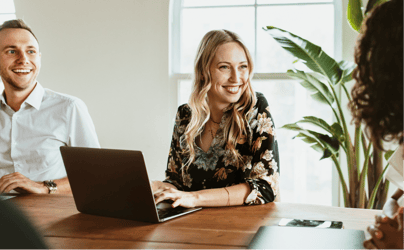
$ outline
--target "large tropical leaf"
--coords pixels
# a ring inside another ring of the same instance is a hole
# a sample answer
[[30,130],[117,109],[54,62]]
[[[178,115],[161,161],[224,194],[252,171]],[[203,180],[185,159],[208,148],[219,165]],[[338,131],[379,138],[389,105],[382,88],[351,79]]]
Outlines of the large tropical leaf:
[[276,27],[271,26],[267,26],[264,30],[268,32],[285,50],[289,52],[294,56],[302,60],[305,65],[312,70],[321,74],[327,78],[329,82],[335,85],[340,81],[342,75],[342,71],[339,67],[338,63],[334,59],[329,56],[318,46],[294,34]]
[[363,16],[361,8],[362,6],[362,1],[360,0],[349,0],[348,5],[347,14],[347,18],[350,25],[355,31],[359,32],[363,20]]
[[318,141],[314,136],[309,136],[303,133],[300,133],[293,137],[293,139],[298,138],[302,138],[300,139],[310,145],[313,149],[319,152],[323,153],[324,149],[324,148]]
[[342,71],[342,75],[341,79],[339,83],[344,84],[347,82],[351,81],[353,79],[352,77],[352,73],[355,68],[356,68],[356,64],[352,62],[348,61],[345,61],[343,60],[339,62],[339,65]]
[[320,143],[318,138],[317,138],[313,135],[311,135],[303,133],[299,133],[299,134],[292,138],[301,138],[302,140],[303,141],[307,143],[315,150],[323,154],[320,160],[331,157],[333,155],[331,151]]
[[290,76],[297,79],[301,79],[300,84],[314,94],[310,95],[316,100],[322,103],[329,104],[332,108],[332,104],[334,103],[334,98],[332,94],[329,90],[327,86],[315,77],[302,71],[296,70],[297,71],[289,70],[288,69],[287,74]]
[[307,123],[315,125],[321,128],[327,132],[332,133],[332,129],[330,125],[326,122],[323,119],[312,116],[306,116],[301,120],[297,121],[297,123]]
[[331,132],[334,137],[338,139],[338,140],[342,145],[344,142],[344,133],[342,128],[339,123],[338,124],[337,122],[332,125],[331,126],[331,131],[333,132]]
[[300,137],[304,139],[301,139],[312,146],[311,147],[317,151],[323,152],[323,156],[320,160],[334,155],[338,156],[339,144],[338,140],[336,138],[310,130],[307,130],[299,126],[295,123],[291,124],[286,124],[280,128],[285,128],[290,130],[299,131],[298,135],[292,138]]
[[297,121],[296,124],[305,123],[314,125],[324,130],[329,133],[335,138],[337,139],[339,143],[343,148],[345,151],[344,144],[344,135],[343,131],[341,127],[338,123],[335,123],[331,126],[325,121],[323,119],[312,116],[306,116],[301,120]]

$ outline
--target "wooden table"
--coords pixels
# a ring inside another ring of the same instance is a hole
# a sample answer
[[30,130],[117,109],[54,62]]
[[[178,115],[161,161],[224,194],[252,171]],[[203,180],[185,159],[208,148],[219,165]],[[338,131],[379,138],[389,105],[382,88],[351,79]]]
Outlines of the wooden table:
[[277,225],[281,218],[313,219],[322,220],[336,220],[343,221],[345,229],[358,229],[366,231],[367,226],[374,222],[374,216],[382,211],[378,210],[352,209],[314,205],[277,202],[264,205],[212,208],[205,208],[200,211],[162,223],[155,224],[83,214],[77,211],[72,196],[52,195],[23,195],[9,200],[22,209],[42,234],[51,248],[171,248],[246,248],[260,226],[267,225]]

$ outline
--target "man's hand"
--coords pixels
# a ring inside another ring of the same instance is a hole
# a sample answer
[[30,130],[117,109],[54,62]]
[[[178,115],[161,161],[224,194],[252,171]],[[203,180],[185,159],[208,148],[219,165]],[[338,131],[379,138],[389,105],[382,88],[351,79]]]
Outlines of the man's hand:
[[42,182],[36,182],[29,179],[20,173],[16,172],[11,174],[5,175],[4,176],[0,178],[0,193],[7,193],[11,191],[12,190],[14,190],[20,193],[27,193],[46,194],[48,193],[48,189],[44,186]]

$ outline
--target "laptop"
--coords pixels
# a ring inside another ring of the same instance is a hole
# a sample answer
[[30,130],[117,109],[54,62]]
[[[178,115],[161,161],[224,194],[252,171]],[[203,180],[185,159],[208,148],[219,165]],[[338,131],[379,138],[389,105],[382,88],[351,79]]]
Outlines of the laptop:
[[68,147],[62,146],[60,149],[72,191],[75,203],[78,211],[88,214],[155,223],[162,222],[187,214],[200,210],[202,208],[188,208],[180,207],[172,208],[170,202],[163,202],[156,205],[147,172],[142,152],[140,151],[109,149],[74,147]]
[[298,227],[274,226],[261,226],[251,241],[248,247],[250,249],[363,249],[363,242],[365,239],[364,231],[360,230],[324,228]]

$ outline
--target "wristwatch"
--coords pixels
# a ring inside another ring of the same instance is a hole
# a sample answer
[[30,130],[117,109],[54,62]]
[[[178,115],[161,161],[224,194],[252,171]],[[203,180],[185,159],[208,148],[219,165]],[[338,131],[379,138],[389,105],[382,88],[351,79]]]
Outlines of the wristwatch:
[[49,192],[49,194],[53,194],[56,193],[57,189],[57,184],[52,180],[48,180],[43,182],[46,187],[48,188]]

